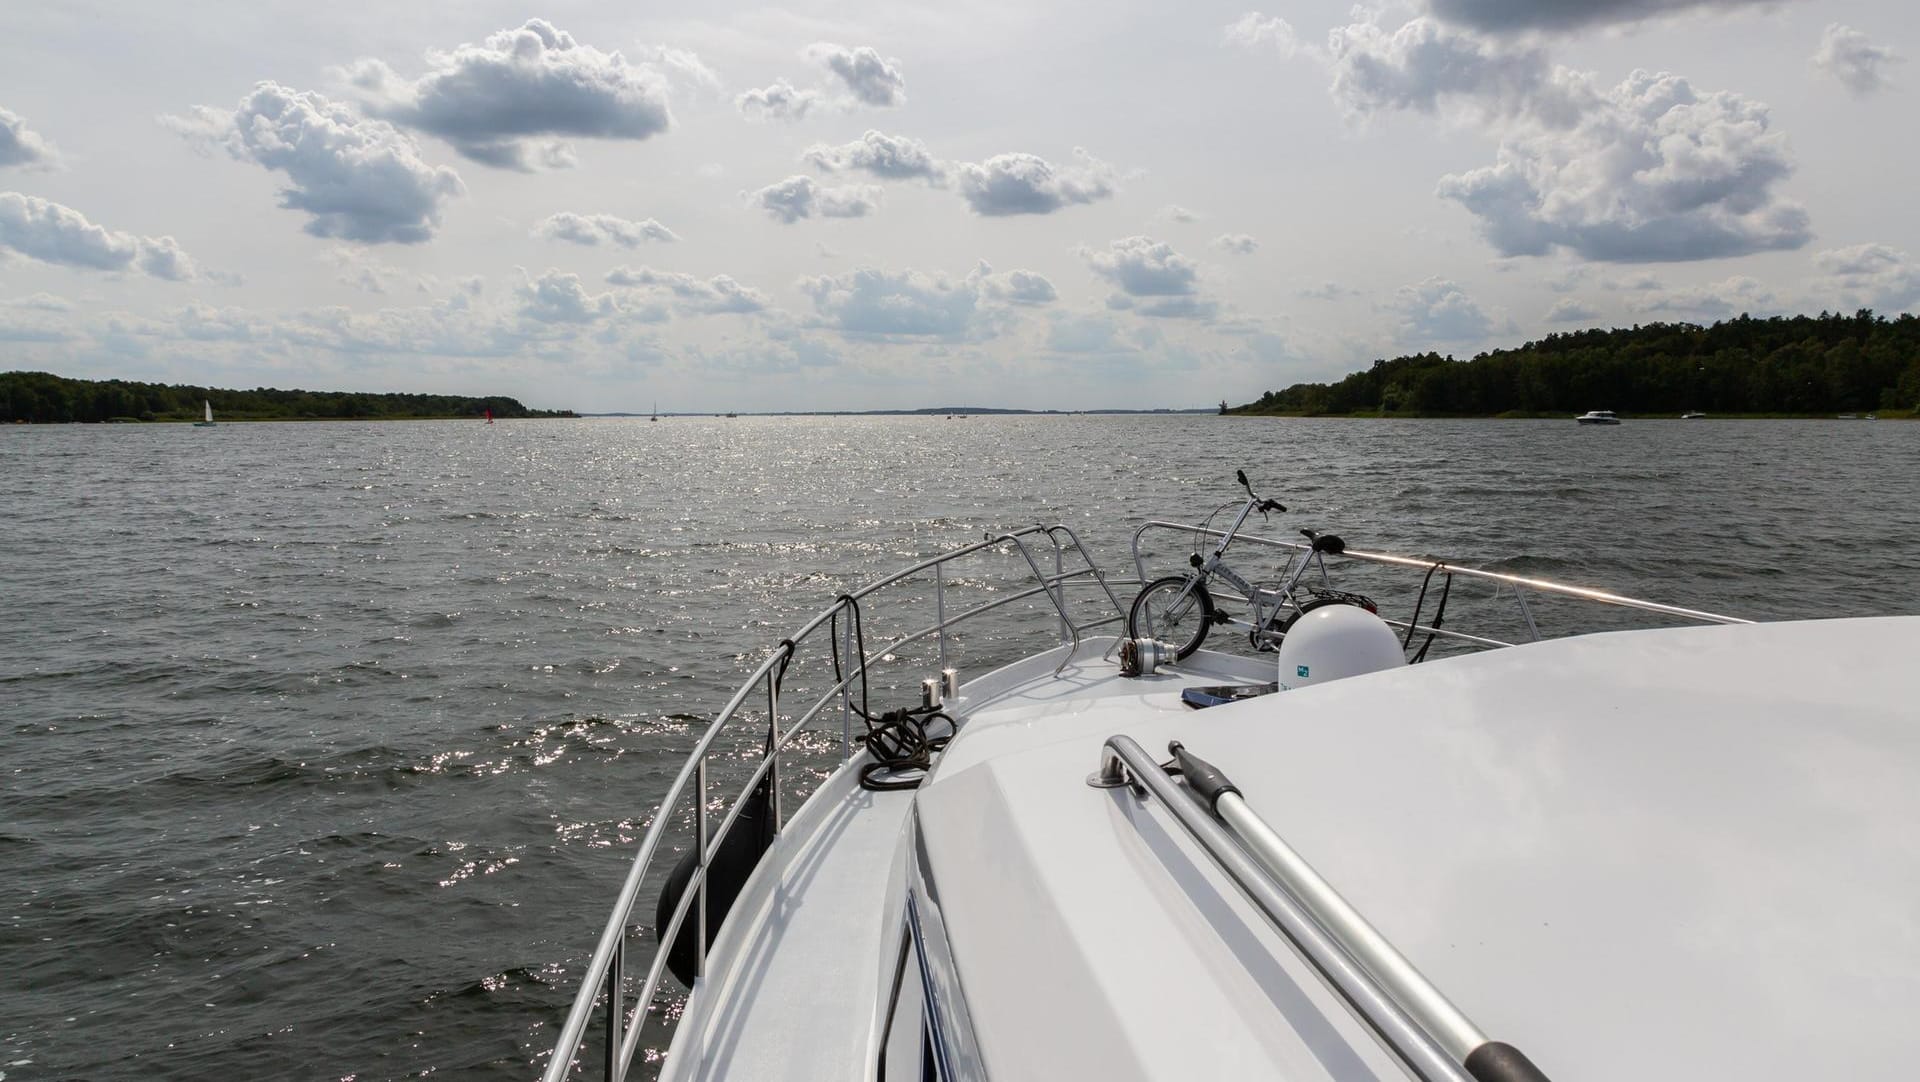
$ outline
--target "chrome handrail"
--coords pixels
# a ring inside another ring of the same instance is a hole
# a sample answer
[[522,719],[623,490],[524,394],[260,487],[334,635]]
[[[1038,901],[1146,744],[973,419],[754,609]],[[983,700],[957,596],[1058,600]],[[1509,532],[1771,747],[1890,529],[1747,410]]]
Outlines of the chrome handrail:
[[[1528,591],[1653,613],[1702,623],[1743,624],[1754,622],[1748,619],[1682,607],[1546,580],[1437,561],[1346,548],[1338,554],[1316,553],[1309,544],[1241,532],[1233,541],[1289,551],[1290,558],[1313,556],[1319,558],[1324,573],[1327,559],[1345,560],[1457,576],[1510,587],[1533,642],[1542,638],[1524,594]],[[1151,520],[1134,529],[1131,539],[1131,553],[1138,578],[1148,580],[1140,539],[1149,531],[1158,529],[1186,533],[1205,538],[1226,537],[1226,531],[1191,523]],[[1512,644],[1425,625],[1414,625],[1412,630],[1490,646],[1503,646]],[[1408,624],[1389,620],[1390,624],[1406,629]]]
[[[947,630],[1002,606],[1044,594],[1059,619],[1064,646],[1062,666],[1071,658],[1084,630],[1126,619],[1112,585],[1071,528],[1058,524],[1007,531],[922,561],[842,596],[815,616],[757,665],[705,730],[665,793],[640,843],[542,1075],[543,1082],[561,1082],[574,1067],[597,1003],[604,994],[607,1025],[605,1067],[610,1081],[623,1078],[636,1053],[645,1018],[665,974],[668,950],[691,912],[696,922],[696,979],[705,972],[705,891],[708,866],[744,810],[746,799],[764,780],[777,776],[779,754],[839,697],[843,708],[842,758],[853,756],[851,689],[867,674],[874,661],[906,645],[936,636],[942,668],[948,662]],[[696,867],[659,938],[661,944],[641,981],[640,993],[629,1009],[623,986],[628,923],[664,838],[670,810],[679,804],[692,781],[697,791],[695,837]],[[748,697],[764,684],[768,698],[768,740],[759,762],[715,829],[709,830],[707,760],[722,732],[738,717]],[[928,570],[934,571],[936,616],[934,625],[889,640],[854,658],[851,641],[860,601]],[[1010,545],[1022,558],[1037,585],[947,616],[945,565],[985,550]],[[779,722],[780,679],[799,651],[820,629],[845,617],[845,643],[834,645],[848,661],[834,683],[783,731]],[[1066,589],[1070,585],[1099,586],[1114,614],[1089,623],[1076,623],[1067,608]],[[1054,573],[1045,573],[1028,542],[1044,542],[1053,548]],[[1064,551],[1071,546],[1086,566],[1068,569]],[[774,830],[782,826],[776,794]]]
[[1301,901],[1255,861],[1195,799],[1183,793],[1135,740],[1118,734],[1105,741],[1096,778],[1099,786],[1115,789],[1137,786],[1156,797],[1211,859],[1255,905],[1389,1049],[1425,1082],[1475,1082],[1474,1078],[1424,1022],[1400,1003],[1348,942],[1330,932]]

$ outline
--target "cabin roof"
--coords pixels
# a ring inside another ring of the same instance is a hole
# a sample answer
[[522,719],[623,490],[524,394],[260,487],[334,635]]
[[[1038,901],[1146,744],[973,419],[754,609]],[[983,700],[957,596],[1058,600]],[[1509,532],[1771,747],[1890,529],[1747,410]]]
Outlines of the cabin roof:
[[1124,732],[1158,755],[1173,738],[1227,772],[1250,804],[1489,1036],[1518,1045],[1551,1077],[1905,1078],[1920,1046],[1910,1022],[1920,990],[1920,716],[1912,667],[1920,652],[1920,616],[1627,632],[1565,639],[1448,659],[1193,712],[1176,706],[1179,683],[1124,680],[1084,665],[1072,689],[1042,678],[968,710],[967,726],[917,797],[917,815],[979,1043],[995,1077],[1035,1077],[1070,1066],[1124,1077],[1199,1077],[1212,1070],[1286,1078],[1404,1076],[1166,814],[1128,791],[1087,787],[1105,737]]

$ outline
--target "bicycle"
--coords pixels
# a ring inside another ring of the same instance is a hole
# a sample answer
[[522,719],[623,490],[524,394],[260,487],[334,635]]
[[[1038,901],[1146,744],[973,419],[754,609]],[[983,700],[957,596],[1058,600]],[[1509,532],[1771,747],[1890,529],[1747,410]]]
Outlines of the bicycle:
[[[1190,559],[1193,571],[1154,580],[1141,589],[1130,607],[1127,624],[1129,637],[1155,639],[1173,647],[1173,660],[1184,659],[1198,649],[1215,623],[1248,627],[1249,643],[1257,650],[1275,650],[1289,627],[1305,613],[1326,604],[1355,604],[1377,614],[1377,606],[1366,596],[1323,588],[1309,588],[1312,596],[1303,602],[1296,594],[1307,569],[1316,564],[1325,570],[1325,556],[1343,553],[1345,544],[1339,536],[1304,528],[1299,531],[1309,542],[1309,552],[1292,561],[1291,573],[1276,589],[1253,585],[1227,565],[1223,556],[1252,513],[1286,512],[1285,506],[1273,499],[1262,499],[1254,493],[1243,469],[1235,474],[1248,496],[1231,527],[1224,532],[1211,554],[1203,558],[1197,551]],[[1252,608],[1252,621],[1241,621],[1216,610],[1211,583],[1216,575],[1232,585]]]

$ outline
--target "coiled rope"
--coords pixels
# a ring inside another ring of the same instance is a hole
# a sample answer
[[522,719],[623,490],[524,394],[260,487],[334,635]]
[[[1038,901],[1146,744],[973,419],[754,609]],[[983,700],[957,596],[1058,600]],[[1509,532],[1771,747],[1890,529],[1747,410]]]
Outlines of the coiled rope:
[[[834,675],[837,685],[846,683],[842,661],[839,621],[842,611],[847,612],[859,664],[859,695],[857,704],[849,703],[868,728],[861,740],[874,761],[861,767],[859,784],[868,791],[894,791],[915,789],[924,779],[934,756],[950,742],[956,726],[953,718],[937,706],[894,709],[877,716],[870,712],[863,623],[858,602],[851,594],[842,594],[830,625],[829,634]],[[937,734],[931,730],[935,722],[945,722],[946,732]]]

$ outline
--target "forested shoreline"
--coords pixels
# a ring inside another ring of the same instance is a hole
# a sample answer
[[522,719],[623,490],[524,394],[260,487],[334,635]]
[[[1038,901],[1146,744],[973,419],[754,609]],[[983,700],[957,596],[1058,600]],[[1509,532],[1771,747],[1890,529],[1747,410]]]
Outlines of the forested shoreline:
[[497,418],[573,417],[573,411],[531,410],[512,397],[343,392],[272,389],[237,390],[112,380],[71,379],[44,372],[13,371],[0,373],[0,423],[151,422],[200,420],[204,402],[210,402],[218,421],[280,420],[480,418],[490,413]]
[[1871,411],[1910,412],[1920,408],[1920,319],[1908,314],[1889,319],[1863,310],[1850,316],[1835,314],[1758,319],[1745,316],[1712,324],[1656,323],[1625,329],[1575,331],[1461,360],[1431,352],[1381,360],[1334,383],[1301,383],[1221,412],[1239,414],[1448,416],[1561,415],[1602,408],[1625,414],[1675,414],[1696,410],[1714,414],[1818,416]]

